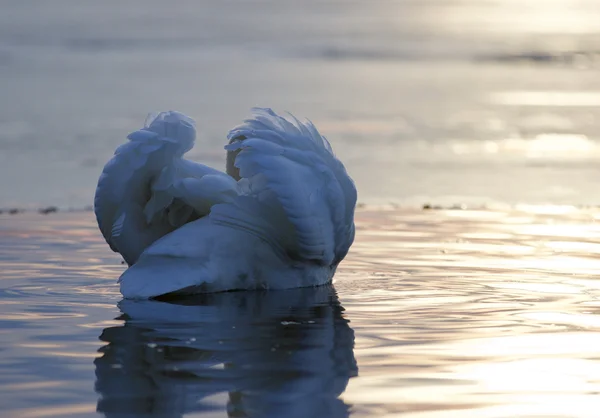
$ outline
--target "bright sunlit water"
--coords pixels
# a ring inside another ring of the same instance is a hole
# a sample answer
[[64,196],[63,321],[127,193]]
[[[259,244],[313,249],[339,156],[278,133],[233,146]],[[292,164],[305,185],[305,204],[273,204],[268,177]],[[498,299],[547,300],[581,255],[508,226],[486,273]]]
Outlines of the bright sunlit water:
[[[140,127],[149,111],[177,109],[197,119],[201,132],[190,158],[223,168],[225,134],[259,104],[310,118],[329,139],[356,181],[363,208],[357,212],[357,240],[331,287],[275,292],[234,292],[175,301],[122,301],[115,281],[125,267],[104,243],[90,212],[65,212],[45,217],[34,213],[0,216],[0,418],[82,417],[387,417],[418,418],[597,417],[600,410],[600,228],[598,211],[571,205],[599,205],[600,161],[600,3],[596,0],[478,0],[316,1],[0,0],[0,209],[90,206],[100,169],[128,133]],[[485,210],[417,210],[423,203],[489,208]]]
[[0,400],[2,417],[132,417],[418,417],[595,417],[599,408],[600,283],[598,213],[565,207],[526,207],[513,211],[428,211],[388,209],[359,209],[357,242],[337,274],[334,286],[273,292],[230,292],[168,302],[121,300],[115,280],[124,268],[102,241],[91,213],[68,213],[49,216],[29,214],[0,218],[0,253],[2,258],[0,320]]

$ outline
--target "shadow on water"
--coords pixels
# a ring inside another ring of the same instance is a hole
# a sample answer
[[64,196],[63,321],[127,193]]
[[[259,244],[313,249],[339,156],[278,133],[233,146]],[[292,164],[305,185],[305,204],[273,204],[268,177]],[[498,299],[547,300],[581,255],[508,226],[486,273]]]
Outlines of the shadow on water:
[[142,301],[122,300],[119,304],[124,324],[104,329],[99,338],[108,344],[98,350],[103,355],[94,361],[96,369],[96,391],[100,394],[96,409],[107,417],[145,417],[149,416],[180,417],[187,413],[227,411],[229,417],[306,417],[310,416],[345,417],[349,416],[349,407],[337,397],[346,389],[349,378],[357,375],[358,371],[353,351],[355,334],[341,314],[344,310],[332,286],[268,292],[234,292],[204,295],[177,301]]

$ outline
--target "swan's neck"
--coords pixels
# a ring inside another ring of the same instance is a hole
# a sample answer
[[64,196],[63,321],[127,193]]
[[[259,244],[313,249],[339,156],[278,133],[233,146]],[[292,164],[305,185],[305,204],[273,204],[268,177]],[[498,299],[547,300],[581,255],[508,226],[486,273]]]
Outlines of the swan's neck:
[[[241,179],[238,168],[234,164],[236,158],[240,151],[239,149],[235,151],[227,151],[226,162],[226,170],[227,174],[234,178],[237,182]],[[241,141],[245,139],[245,137],[236,137],[231,139],[229,143],[237,142]]]

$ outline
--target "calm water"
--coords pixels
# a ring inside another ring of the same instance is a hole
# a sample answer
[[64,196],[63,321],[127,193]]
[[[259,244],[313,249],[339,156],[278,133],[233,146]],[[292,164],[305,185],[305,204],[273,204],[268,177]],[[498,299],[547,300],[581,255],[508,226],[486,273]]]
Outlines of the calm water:
[[[103,242],[90,212],[66,212],[49,216],[0,214],[0,418],[74,417],[412,417],[416,418],[597,417],[600,409],[600,283],[600,215],[594,211],[554,205],[597,205],[600,176],[600,3],[596,0],[489,0],[305,1],[79,0],[0,0],[0,208],[49,206],[82,208],[90,204],[100,169],[129,132],[138,128],[149,111],[177,109],[197,118],[201,133],[190,158],[222,168],[224,134],[243,119],[251,106],[269,106],[311,118],[330,141],[356,181],[362,203],[400,203],[404,209],[360,209],[356,244],[336,276],[335,287],[270,293],[228,293],[178,301],[122,301],[115,281],[125,267]],[[492,210],[412,211],[426,202],[448,205],[466,203]]]
[[69,213],[50,216],[26,215],[0,217],[0,252],[3,267],[0,276],[0,400],[2,417],[253,417],[514,417],[595,417],[600,407],[600,359],[597,348],[600,343],[599,224],[599,214],[566,207],[525,207],[518,211],[461,211],[359,210],[359,238],[331,287],[275,292],[233,292],[170,302],[121,300],[115,280],[124,268],[102,241],[90,213]]
[[333,0],[279,1],[106,0],[101,2],[73,0],[0,0],[0,207],[56,206],[81,208],[90,204],[100,169],[129,132],[141,126],[148,112],[175,108],[196,118],[202,134],[190,157],[222,168],[224,134],[246,117],[251,106],[269,106],[311,118],[329,139],[356,179],[362,202],[417,204],[432,202],[599,204],[596,192],[600,162],[600,5],[597,0],[407,0],[337,1]]

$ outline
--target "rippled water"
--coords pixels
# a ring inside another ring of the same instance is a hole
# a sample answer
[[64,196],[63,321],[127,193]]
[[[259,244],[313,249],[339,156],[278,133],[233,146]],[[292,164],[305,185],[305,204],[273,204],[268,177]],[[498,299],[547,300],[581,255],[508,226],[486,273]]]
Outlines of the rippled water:
[[503,211],[376,209],[361,209],[357,216],[357,241],[331,287],[275,292],[232,292],[174,301],[121,301],[115,281],[124,267],[103,242],[90,213],[66,213],[48,216],[30,214],[0,217],[0,416],[5,417],[230,417],[373,417],[595,417],[600,407],[600,357],[597,353],[600,342],[600,285],[596,278],[599,272],[600,230],[597,211],[560,207],[534,207]]

